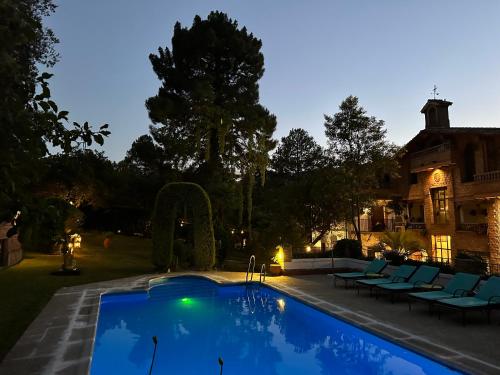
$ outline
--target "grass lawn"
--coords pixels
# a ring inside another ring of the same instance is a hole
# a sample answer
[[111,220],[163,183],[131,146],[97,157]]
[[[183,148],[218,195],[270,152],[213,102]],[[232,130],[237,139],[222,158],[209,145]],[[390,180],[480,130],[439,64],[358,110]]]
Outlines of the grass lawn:
[[59,268],[62,262],[62,255],[47,255],[36,253],[25,253],[23,261],[17,265],[0,271],[0,360],[4,357],[32,321],[40,312],[55,292],[62,287],[138,275],[153,272],[153,268],[151,264],[151,240],[133,237],[114,235],[109,249],[104,249],[103,244],[104,234],[91,233],[83,235],[82,248],[76,255],[77,266],[81,269],[81,276],[54,276],[49,273]]

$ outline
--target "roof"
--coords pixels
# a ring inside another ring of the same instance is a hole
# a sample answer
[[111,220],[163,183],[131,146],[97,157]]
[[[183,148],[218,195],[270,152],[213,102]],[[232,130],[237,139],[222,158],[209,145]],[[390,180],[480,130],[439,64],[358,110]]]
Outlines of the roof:
[[419,138],[424,135],[441,134],[445,135],[462,134],[470,134],[493,135],[500,135],[500,127],[451,127],[449,128],[439,128],[423,129],[409,141],[406,143],[405,147],[411,144],[415,140]]
[[446,100],[434,99],[429,99],[425,104],[421,110],[421,113],[425,113],[427,109],[430,105],[440,107],[447,107],[453,104],[452,102]]

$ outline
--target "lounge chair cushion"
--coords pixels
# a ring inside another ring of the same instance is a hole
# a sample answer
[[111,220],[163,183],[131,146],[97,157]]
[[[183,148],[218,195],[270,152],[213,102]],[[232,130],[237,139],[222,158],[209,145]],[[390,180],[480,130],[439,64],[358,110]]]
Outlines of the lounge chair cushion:
[[344,278],[351,278],[364,277],[367,275],[363,272],[349,272],[347,273],[337,273],[333,274],[337,277]]
[[412,275],[408,282],[404,283],[402,282],[398,283],[384,284],[378,286],[383,289],[395,291],[400,291],[411,290],[417,288],[420,284],[431,283],[436,278],[439,273],[439,268],[424,265],[419,267],[417,271]]
[[462,297],[458,298],[453,298],[441,300],[439,302],[443,304],[452,306],[456,307],[467,308],[478,307],[482,307],[488,305],[488,302],[484,300],[474,297]]
[[388,284],[394,282],[389,278],[379,278],[377,279],[364,279],[355,281],[357,282],[357,283],[369,286],[381,285],[382,284]]
[[374,286],[383,284],[387,284],[397,282],[402,282],[408,278],[416,270],[416,266],[405,265],[401,265],[389,278],[379,279],[364,279],[356,281],[357,283],[369,286]]
[[[484,307],[490,305],[499,305],[500,303],[500,277],[493,276],[488,279],[486,283],[480,287],[479,292],[473,297],[465,297],[449,299],[440,300],[439,302],[445,305],[453,307],[461,308],[465,308]],[[499,296],[498,298],[492,298],[496,296]]]
[[367,277],[367,274],[376,274],[380,273],[387,264],[386,260],[376,259],[369,263],[363,272],[357,272],[339,273],[335,273],[334,276],[345,279],[353,279]]
[[414,297],[420,299],[431,301],[435,301],[441,299],[451,298],[455,297],[459,297],[462,295],[453,293],[460,292],[469,292],[476,286],[480,279],[481,276],[467,273],[456,273],[453,277],[442,291],[436,291],[422,292],[410,293],[409,296]]
[[455,291],[460,290],[471,291],[476,286],[480,279],[480,276],[478,275],[467,273],[456,273],[453,277],[448,283],[443,290],[443,291],[447,292],[451,294],[455,293]]
[[428,292],[421,292],[409,293],[409,297],[410,296],[431,301],[439,300],[449,298],[453,298],[453,294],[443,291],[430,291]]

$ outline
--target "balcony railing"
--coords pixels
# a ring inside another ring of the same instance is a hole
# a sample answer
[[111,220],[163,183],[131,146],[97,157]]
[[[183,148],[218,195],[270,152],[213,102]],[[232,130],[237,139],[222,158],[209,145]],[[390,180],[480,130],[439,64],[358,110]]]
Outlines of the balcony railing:
[[474,232],[478,234],[484,235],[487,234],[488,224],[486,223],[459,223],[457,229],[461,231],[469,231]]
[[486,182],[495,181],[500,181],[500,170],[495,170],[497,171],[493,171],[476,174],[474,176],[474,181]]
[[370,218],[364,218],[360,220],[360,232],[380,232],[387,231],[392,232],[396,231],[396,223],[395,219],[384,219],[383,221]]
[[423,230],[427,229],[426,228],[425,223],[421,223],[411,222],[407,224],[406,229]]
[[444,143],[439,145],[416,152],[410,155],[410,166],[412,170],[419,169],[436,166],[440,166],[451,162],[451,147],[450,143]]

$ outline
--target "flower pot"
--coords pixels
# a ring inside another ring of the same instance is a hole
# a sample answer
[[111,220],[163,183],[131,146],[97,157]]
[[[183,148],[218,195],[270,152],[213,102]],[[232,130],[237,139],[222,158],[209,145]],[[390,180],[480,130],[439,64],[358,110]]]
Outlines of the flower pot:
[[68,270],[73,269],[75,265],[74,262],[74,258],[73,254],[69,253],[64,254],[63,257],[64,262],[63,267],[63,269],[67,269]]
[[108,237],[104,239],[103,244],[104,248],[106,249],[110,248],[111,244],[111,238]]
[[272,276],[278,276],[282,274],[282,270],[280,265],[278,264],[270,264],[269,269],[269,275]]

